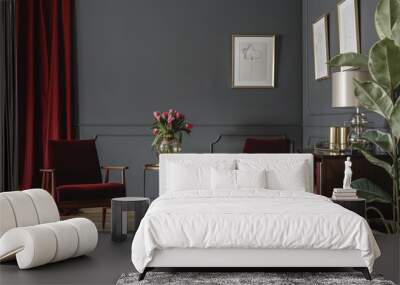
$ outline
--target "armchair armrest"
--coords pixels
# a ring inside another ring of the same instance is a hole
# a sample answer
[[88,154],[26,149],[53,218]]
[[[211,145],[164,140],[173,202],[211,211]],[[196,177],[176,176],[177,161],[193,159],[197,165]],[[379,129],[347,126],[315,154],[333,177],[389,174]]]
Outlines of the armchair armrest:
[[40,172],[55,172],[55,169],[40,169]]
[[110,171],[120,171],[121,173],[121,183],[125,185],[126,180],[126,176],[125,171],[130,168],[127,166],[102,166],[101,168],[105,170],[105,176],[104,183],[108,183],[109,181]]
[[53,198],[55,197],[55,169],[40,169],[40,171],[42,174],[42,180],[41,185],[42,189],[45,189],[46,179],[50,179],[49,183],[50,187],[50,192]]

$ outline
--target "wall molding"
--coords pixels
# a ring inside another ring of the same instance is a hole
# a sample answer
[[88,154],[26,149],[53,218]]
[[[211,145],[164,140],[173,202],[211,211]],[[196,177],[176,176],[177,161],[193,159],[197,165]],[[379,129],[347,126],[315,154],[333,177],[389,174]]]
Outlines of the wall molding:
[[327,137],[321,136],[309,136],[307,142],[307,147],[312,146],[313,146],[317,143],[328,139]]
[[95,138],[104,137],[153,137],[153,135],[151,134],[102,134],[100,133],[95,135]]
[[[258,128],[279,127],[296,127],[301,128],[303,124],[197,124],[193,123],[194,127],[201,127],[205,128],[218,127],[251,127]],[[74,124],[74,127],[80,128],[81,127],[86,127],[84,128],[91,127],[147,127],[149,128],[153,125],[149,124],[120,124],[122,123],[116,124],[96,124],[76,123],[78,124]]]

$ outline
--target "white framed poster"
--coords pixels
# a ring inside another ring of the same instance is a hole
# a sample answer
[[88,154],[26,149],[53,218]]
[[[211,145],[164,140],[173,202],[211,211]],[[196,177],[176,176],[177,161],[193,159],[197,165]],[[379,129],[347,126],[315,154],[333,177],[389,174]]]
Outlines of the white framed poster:
[[[344,53],[353,52],[360,53],[359,25],[359,21],[358,0],[342,0],[337,4],[338,18],[339,44],[339,50],[341,54]],[[350,69],[353,67],[341,67],[342,72],[344,70]]]
[[275,88],[275,35],[232,35],[232,88]]
[[312,26],[313,32],[313,41],[314,57],[314,61],[315,79],[318,80],[329,78],[329,65],[328,67],[329,55],[328,20],[328,15],[323,15],[314,22]]

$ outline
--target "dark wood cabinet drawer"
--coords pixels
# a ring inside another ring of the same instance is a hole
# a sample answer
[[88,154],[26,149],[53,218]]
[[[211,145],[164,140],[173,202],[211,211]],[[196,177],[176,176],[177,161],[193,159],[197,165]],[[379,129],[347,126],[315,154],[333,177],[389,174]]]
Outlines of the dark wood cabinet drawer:
[[344,200],[340,200],[332,199],[333,202],[340,205],[345,208],[356,213],[365,218],[366,218],[366,200],[364,199]]

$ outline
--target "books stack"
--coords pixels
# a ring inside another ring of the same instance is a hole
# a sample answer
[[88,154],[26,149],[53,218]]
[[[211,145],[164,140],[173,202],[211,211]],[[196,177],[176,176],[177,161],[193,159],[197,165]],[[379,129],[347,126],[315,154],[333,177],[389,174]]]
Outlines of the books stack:
[[357,190],[355,189],[350,189],[334,188],[332,196],[332,199],[341,200],[345,200],[358,199],[357,192]]

